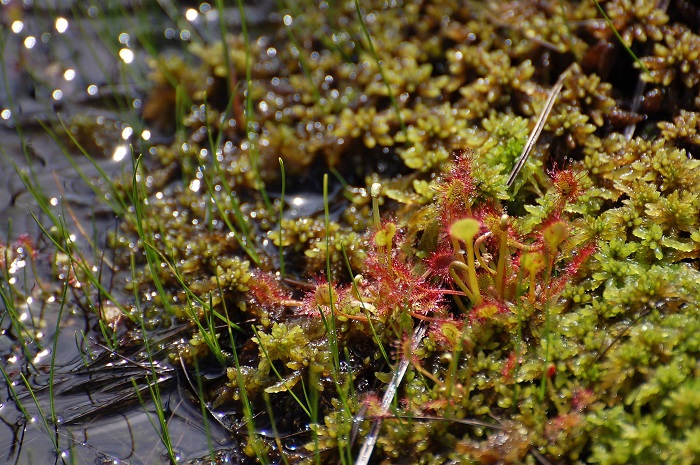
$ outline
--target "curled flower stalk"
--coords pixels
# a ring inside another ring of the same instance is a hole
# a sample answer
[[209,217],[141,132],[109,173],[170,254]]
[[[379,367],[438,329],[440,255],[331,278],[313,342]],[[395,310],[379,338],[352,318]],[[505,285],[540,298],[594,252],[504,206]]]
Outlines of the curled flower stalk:
[[[450,273],[458,285],[470,299],[471,303],[475,306],[480,304],[482,300],[476,273],[476,263],[474,245],[474,238],[478,233],[481,225],[478,220],[471,218],[467,218],[456,221],[450,228],[450,233],[455,249],[455,259],[450,266]],[[455,267],[466,273],[468,284],[465,284],[455,271]],[[466,263],[465,258],[459,242],[465,243],[466,249]]]

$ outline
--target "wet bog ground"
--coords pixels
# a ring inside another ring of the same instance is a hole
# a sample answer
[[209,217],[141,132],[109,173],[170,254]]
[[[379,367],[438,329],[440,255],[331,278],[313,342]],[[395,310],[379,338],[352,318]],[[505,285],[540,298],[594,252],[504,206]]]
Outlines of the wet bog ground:
[[700,258],[700,10],[686,1],[479,1],[457,0],[252,1],[0,0],[0,464],[296,463],[697,463],[699,459]]

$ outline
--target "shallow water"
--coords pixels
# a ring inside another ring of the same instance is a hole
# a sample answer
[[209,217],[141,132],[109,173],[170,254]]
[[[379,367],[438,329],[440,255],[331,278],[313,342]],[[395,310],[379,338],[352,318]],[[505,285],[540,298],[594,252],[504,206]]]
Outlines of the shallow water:
[[[131,365],[102,346],[95,318],[81,307],[74,288],[61,303],[62,285],[55,279],[53,247],[41,231],[50,227],[52,219],[40,210],[34,194],[22,182],[21,172],[40,186],[53,214],[75,234],[75,244],[99,267],[105,287],[114,276],[108,265],[107,233],[117,227],[119,220],[95,192],[104,184],[92,162],[63,135],[61,125],[79,117],[91,122],[90,130],[81,141],[92,158],[111,179],[131,171],[129,144],[142,149],[159,136],[140,126],[139,117],[148,70],[139,38],[148,35],[159,50],[179,50],[194,34],[212,39],[218,32],[218,19],[207,3],[180,6],[168,1],[153,2],[107,1],[90,4],[76,1],[42,2],[0,1],[3,72],[0,76],[0,242],[9,244],[25,234],[38,249],[33,275],[31,263],[20,263],[12,275],[13,285],[0,281],[4,288],[15,290],[16,310],[32,335],[24,347],[11,325],[7,306],[1,303],[0,362],[13,387],[4,382],[0,397],[0,462],[20,464],[76,463],[169,463],[162,441],[153,403],[146,394],[140,400],[135,395],[135,386],[147,393],[146,378],[154,373],[142,354],[132,353],[132,361],[141,356],[142,365]],[[213,419],[203,421],[201,408],[181,370],[160,359],[156,368],[172,444],[179,460],[207,462],[214,451],[219,461],[239,461],[235,438]],[[270,7],[267,2],[257,3],[246,11],[251,24],[265,23]],[[226,22],[234,29],[241,22],[235,7],[225,11]],[[50,395],[48,388],[51,358],[55,355],[54,394]],[[50,423],[51,397],[59,425]],[[20,375],[25,375],[37,399],[31,396]],[[16,393],[28,417],[13,400]],[[64,453],[57,456],[53,440]]]

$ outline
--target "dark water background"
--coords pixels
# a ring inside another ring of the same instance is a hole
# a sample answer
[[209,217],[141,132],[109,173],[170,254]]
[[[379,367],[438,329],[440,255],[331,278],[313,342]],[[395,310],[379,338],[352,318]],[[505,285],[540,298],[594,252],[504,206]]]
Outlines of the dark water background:
[[[0,243],[9,244],[26,234],[38,247],[36,269],[46,291],[42,292],[27,265],[16,272],[14,286],[22,295],[18,311],[38,337],[29,343],[24,354],[1,301],[0,361],[31,418],[27,420],[19,410],[4,379],[0,383],[0,464],[103,463],[168,463],[151,400],[134,401],[135,389],[130,377],[143,381],[146,370],[112,355],[101,346],[94,315],[88,316],[69,292],[56,333],[61,286],[52,271],[53,249],[32,214],[45,226],[51,221],[42,213],[19,173],[32,178],[53,205],[53,214],[65,221],[79,248],[98,258],[109,253],[105,244],[108,231],[117,227],[119,221],[67,158],[45,127],[61,129],[61,123],[84,117],[94,125],[88,150],[104,171],[115,178],[129,172],[132,163],[127,146],[146,146],[164,135],[144,133],[138,115],[148,90],[146,54],[138,38],[147,36],[159,53],[180,53],[194,35],[208,42],[219,37],[218,13],[208,3],[159,1],[30,1],[0,0],[1,63],[0,86]],[[162,380],[163,403],[169,418],[168,430],[178,458],[184,462],[210,463],[212,451],[220,462],[238,461],[237,440],[215,421],[203,422],[201,408],[178,368],[163,363],[156,368]],[[51,416],[47,386],[52,344],[57,340],[54,406],[59,420],[56,439],[63,454],[57,454],[36,405],[21,380],[21,372],[29,379],[43,414]],[[266,1],[246,4],[247,21],[253,26],[266,23],[271,7]],[[101,184],[93,163],[74,147],[66,149],[92,184]],[[235,1],[223,11],[230,31],[237,31],[241,24]],[[86,371],[86,353],[92,357],[91,372]],[[79,223],[90,240],[77,234]],[[107,266],[102,281],[111,279]],[[132,358],[144,356],[135,351]]]

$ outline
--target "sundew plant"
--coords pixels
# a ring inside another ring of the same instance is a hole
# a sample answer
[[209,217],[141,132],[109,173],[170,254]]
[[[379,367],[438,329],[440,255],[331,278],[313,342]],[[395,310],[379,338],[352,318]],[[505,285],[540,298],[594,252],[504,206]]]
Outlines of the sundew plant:
[[[211,440],[199,463],[444,463],[663,463],[688,464],[700,462],[700,269],[700,62],[699,9],[688,2],[625,1],[309,1],[279,1],[263,24],[250,24],[244,3],[226,6],[223,1],[168,10],[179,25],[217,11],[217,34],[188,37],[183,51],[153,50],[146,35],[137,38],[149,55],[147,76],[121,76],[124,85],[143,85],[146,90],[138,110],[138,128],[154,135],[127,147],[131,162],[120,176],[83,175],[120,221],[105,237],[113,278],[108,283],[98,271],[105,255],[85,256],[75,244],[61,208],[42,201],[40,186],[24,175],[50,223],[42,224],[53,268],[54,298],[71,293],[97,324],[83,345],[86,371],[105,352],[141,367],[127,387],[145,407],[148,398],[157,406],[149,418],[160,439],[165,463],[181,460],[170,436],[164,383],[179,376],[198,404],[202,425],[222,427],[235,441],[235,455]],[[18,260],[29,260],[36,247],[27,237],[3,243],[1,295],[6,308],[3,324],[20,341],[36,338],[13,312],[21,298],[11,280]],[[93,157],[90,118],[61,118],[43,125],[68,156]],[[34,390],[23,374],[35,369],[27,352],[21,376],[2,370],[16,403]],[[52,404],[44,419],[46,433],[62,439]],[[237,11],[238,28],[227,25],[223,12]]]

